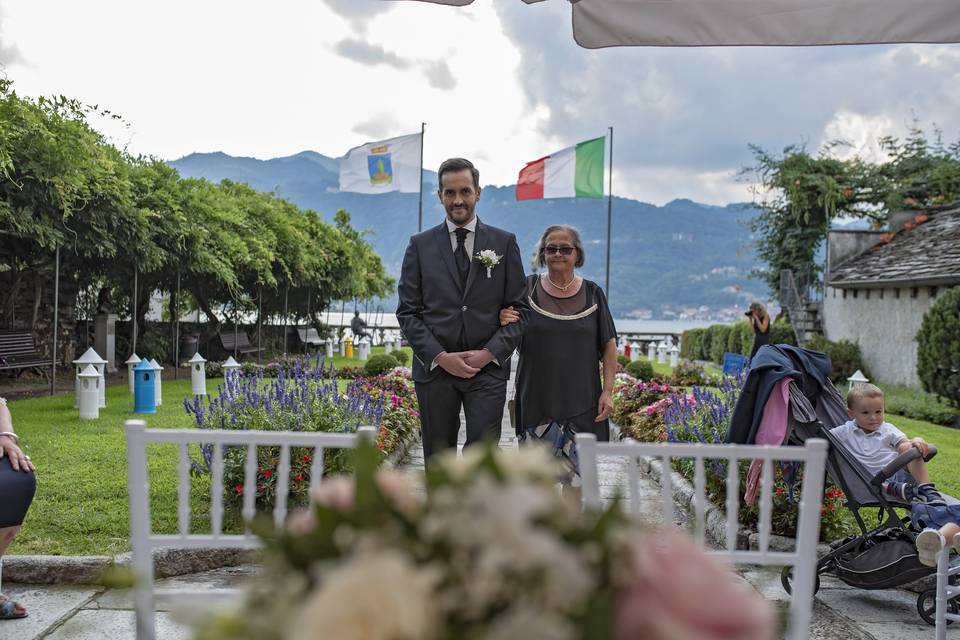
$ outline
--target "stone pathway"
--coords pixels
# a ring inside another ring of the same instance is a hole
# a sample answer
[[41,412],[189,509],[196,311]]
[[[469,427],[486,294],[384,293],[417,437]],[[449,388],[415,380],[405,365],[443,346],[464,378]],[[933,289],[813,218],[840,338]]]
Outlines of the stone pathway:
[[[21,620],[0,622],[0,640],[121,640],[134,637],[134,618],[129,591],[79,585],[32,585],[4,584],[4,593],[29,607],[30,617]],[[814,618],[809,637],[816,640],[914,640],[934,637],[934,630],[920,619],[916,610],[916,595],[901,590],[865,591],[851,588],[831,577],[825,576],[815,602]],[[256,570],[254,566],[228,568],[158,581],[164,588],[215,589],[239,586]],[[757,567],[740,570],[740,575],[766,598],[786,607],[790,599],[780,586],[779,569]],[[640,474],[640,519],[653,523],[661,520],[660,488],[652,479]],[[601,496],[608,501],[626,486],[625,462],[603,462],[600,466]],[[159,640],[185,640],[191,637],[189,625],[166,610],[156,613]],[[423,462],[422,447],[416,446],[402,467],[418,482],[422,482]],[[517,443],[505,409],[500,447],[516,449]],[[960,624],[948,629],[947,637],[960,640]],[[466,432],[461,428],[459,441],[461,448]]]

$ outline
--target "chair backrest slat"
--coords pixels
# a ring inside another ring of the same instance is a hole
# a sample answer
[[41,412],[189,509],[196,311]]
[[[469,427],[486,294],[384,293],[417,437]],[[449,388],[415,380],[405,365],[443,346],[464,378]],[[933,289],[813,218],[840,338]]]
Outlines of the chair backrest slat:
[[705,513],[706,507],[705,484],[705,472],[704,461],[702,457],[695,458],[694,485],[694,507],[695,529],[695,538],[698,544],[703,545],[705,541],[706,521]]
[[726,500],[725,507],[727,515],[726,546],[728,550],[735,550],[737,547],[737,538],[739,530],[739,481],[738,460],[735,458],[730,458],[727,469],[726,490]]
[[182,442],[178,446],[178,522],[180,535],[184,537],[188,536],[190,531],[190,491],[189,468],[188,443]]
[[285,444],[280,447],[281,449],[277,474],[275,501],[273,517],[275,526],[279,528],[283,523],[286,517],[290,470],[290,447]]
[[213,448],[211,499],[211,520],[212,536],[217,537],[222,533],[223,513],[224,509],[223,500],[223,451],[224,447],[214,443]]
[[[255,516],[259,466],[257,457],[258,445],[280,448],[281,453],[276,477],[277,487],[273,515],[276,526],[282,526],[287,514],[292,447],[307,447],[315,452],[311,485],[319,484],[323,469],[323,452],[325,448],[353,448],[362,437],[373,442],[376,432],[375,427],[362,427],[355,433],[235,431],[229,430],[164,429],[148,430],[143,420],[128,420],[125,425],[127,448],[132,560],[138,579],[134,592],[138,640],[156,640],[154,612],[153,571],[152,550],[159,546],[180,544],[185,547],[250,548],[259,546],[246,524],[245,535],[222,535],[223,511],[224,447],[229,446],[245,446],[247,455],[244,470],[242,515],[247,523]],[[146,448],[150,443],[169,443],[177,445],[177,505],[178,535],[154,535],[151,530]],[[189,448],[191,444],[212,444],[211,534],[191,533]]]
[[[243,504],[241,512],[245,522],[249,522],[255,516],[255,502],[257,490],[259,465],[258,467],[257,448],[256,444],[252,443],[248,445],[246,457],[245,466],[243,497]],[[245,530],[247,535],[251,535],[248,525]]]
[[317,446],[313,451],[313,456],[311,464],[310,488],[313,489],[317,487],[324,472],[324,448],[321,446]]
[[[783,447],[689,443],[642,443],[631,441],[616,443],[598,443],[594,434],[577,434],[577,441],[584,502],[591,509],[602,505],[599,485],[598,458],[615,457],[628,460],[626,483],[630,492],[629,502],[635,510],[639,507],[638,463],[642,457],[659,465],[662,501],[661,513],[665,524],[672,524],[674,509],[671,458],[694,459],[693,527],[697,541],[704,544],[707,519],[717,517],[717,512],[706,507],[706,462],[726,461],[725,541],[726,549],[706,550],[708,554],[721,556],[734,564],[787,565],[793,569],[792,594],[786,639],[800,640],[806,637],[811,617],[816,564],[816,547],[818,540],[827,444],[826,440],[809,438],[804,447]],[[800,497],[796,549],[793,553],[771,552],[769,548],[772,531],[774,480],[775,461],[796,461],[804,464],[804,480]],[[751,460],[763,460],[760,484],[759,550],[737,550],[740,484],[739,462]]]

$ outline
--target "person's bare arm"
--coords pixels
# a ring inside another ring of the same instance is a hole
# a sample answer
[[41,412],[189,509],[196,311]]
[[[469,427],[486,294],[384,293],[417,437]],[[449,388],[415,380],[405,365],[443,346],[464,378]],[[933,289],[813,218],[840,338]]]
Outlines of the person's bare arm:
[[607,343],[603,352],[602,366],[603,388],[598,404],[598,414],[595,420],[599,422],[608,418],[613,409],[613,403],[612,394],[617,366],[617,353],[616,338],[611,338]]
[[11,466],[14,470],[27,472],[36,470],[30,458],[23,453],[19,446],[19,442],[13,431],[12,418],[9,410],[5,403],[0,400],[0,459],[5,456],[9,458]]
[[766,332],[769,328],[770,320],[768,315],[765,315],[763,318],[759,319],[759,330],[762,332]]

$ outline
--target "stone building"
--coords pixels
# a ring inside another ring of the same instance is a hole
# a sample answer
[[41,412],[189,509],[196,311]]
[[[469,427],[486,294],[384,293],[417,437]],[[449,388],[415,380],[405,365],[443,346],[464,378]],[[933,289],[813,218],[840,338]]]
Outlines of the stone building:
[[858,343],[872,378],[880,382],[918,386],[916,336],[924,315],[943,290],[960,284],[960,207],[953,207],[922,213],[901,211],[890,216],[890,232],[833,230],[828,235],[826,284],[822,309],[822,323],[825,336],[831,340],[847,339]]

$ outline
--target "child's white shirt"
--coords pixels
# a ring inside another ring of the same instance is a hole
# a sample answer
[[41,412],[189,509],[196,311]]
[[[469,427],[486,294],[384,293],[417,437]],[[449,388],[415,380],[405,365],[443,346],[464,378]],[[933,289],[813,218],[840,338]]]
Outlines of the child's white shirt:
[[870,474],[875,474],[882,470],[887,464],[898,457],[897,446],[907,439],[906,435],[896,427],[889,423],[884,422],[878,429],[872,432],[866,432],[858,426],[853,419],[844,424],[831,429],[831,433],[860,461]]

